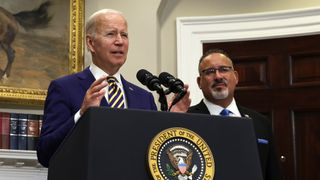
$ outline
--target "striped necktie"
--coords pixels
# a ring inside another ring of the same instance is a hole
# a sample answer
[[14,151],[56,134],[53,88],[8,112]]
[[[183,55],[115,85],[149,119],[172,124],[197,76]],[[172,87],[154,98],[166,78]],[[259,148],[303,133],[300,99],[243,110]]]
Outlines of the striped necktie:
[[121,90],[117,84],[117,79],[115,77],[111,76],[110,76],[106,78],[109,85],[108,90],[108,103],[111,108],[124,108],[124,99],[123,94]]
[[233,113],[231,111],[227,109],[223,109],[220,113],[221,116],[228,116]]

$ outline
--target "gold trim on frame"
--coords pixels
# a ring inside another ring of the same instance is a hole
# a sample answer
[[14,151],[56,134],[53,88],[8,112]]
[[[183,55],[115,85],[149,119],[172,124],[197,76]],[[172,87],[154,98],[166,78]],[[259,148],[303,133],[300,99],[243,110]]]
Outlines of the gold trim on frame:
[[[69,74],[73,73],[78,72],[83,69],[83,58],[84,54],[83,41],[84,8],[84,0],[70,0],[70,24],[69,59]],[[38,89],[20,88],[12,87],[0,86],[0,102],[3,103],[22,105],[43,106],[47,94],[47,90],[42,89]]]

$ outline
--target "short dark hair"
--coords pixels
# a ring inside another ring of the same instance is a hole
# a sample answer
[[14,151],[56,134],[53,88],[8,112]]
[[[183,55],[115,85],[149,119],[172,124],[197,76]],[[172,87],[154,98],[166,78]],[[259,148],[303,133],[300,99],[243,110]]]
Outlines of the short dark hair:
[[232,61],[230,57],[227,52],[221,49],[216,48],[214,49],[210,49],[205,52],[201,57],[199,61],[198,67],[199,71],[200,74],[200,68],[199,70],[200,65],[204,58],[205,58],[210,55],[214,53],[218,53],[222,54],[228,58],[229,58],[232,64]]

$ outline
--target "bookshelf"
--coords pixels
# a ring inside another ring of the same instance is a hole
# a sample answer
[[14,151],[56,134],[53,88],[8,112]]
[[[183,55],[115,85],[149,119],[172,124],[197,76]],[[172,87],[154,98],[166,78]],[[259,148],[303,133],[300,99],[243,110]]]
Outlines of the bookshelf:
[[38,162],[36,154],[36,151],[24,150],[16,150],[4,149],[0,149],[0,180],[9,180],[7,179],[14,180],[46,180],[47,178],[47,168],[42,167]]
[[[9,127],[3,128],[8,125],[3,123],[3,116],[1,121],[1,125],[2,130],[1,131],[2,145],[0,148],[0,180],[47,180],[47,174],[48,170],[45,168],[38,162],[36,152],[35,150],[19,149],[20,150],[15,149],[11,149],[11,147],[7,145],[4,145],[4,139],[11,141],[10,134],[10,122]],[[29,114],[39,115],[43,114],[42,110],[12,109],[0,108],[0,112],[4,113]],[[7,129],[7,132],[4,132],[4,129]],[[30,138],[27,137],[28,141]],[[8,136],[8,132],[9,134],[9,139]]]

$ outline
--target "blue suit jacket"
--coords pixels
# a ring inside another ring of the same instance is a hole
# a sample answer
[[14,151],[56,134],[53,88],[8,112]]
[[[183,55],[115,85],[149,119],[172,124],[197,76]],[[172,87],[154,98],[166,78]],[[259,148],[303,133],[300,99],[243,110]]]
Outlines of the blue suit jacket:
[[[81,72],[63,77],[52,81],[49,86],[48,93],[45,103],[43,121],[39,143],[37,149],[38,160],[43,166],[48,167],[50,158],[56,150],[62,141],[74,126],[75,125],[74,116],[80,109],[84,97],[87,90],[95,80],[95,79],[88,67]],[[128,108],[140,109],[155,110],[157,109],[152,94],[141,88],[133,84],[128,82],[121,76],[121,80],[123,85],[125,97],[126,97]],[[99,105],[108,107],[108,103],[104,97]]]

